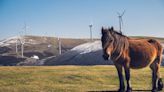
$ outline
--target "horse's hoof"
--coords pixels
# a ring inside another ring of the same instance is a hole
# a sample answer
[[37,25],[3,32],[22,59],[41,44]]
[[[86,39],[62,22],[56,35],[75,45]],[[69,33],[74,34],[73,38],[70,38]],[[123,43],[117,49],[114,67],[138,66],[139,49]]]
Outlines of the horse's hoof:
[[158,92],[158,90],[156,89],[152,89],[152,92]]
[[125,89],[119,89],[118,92],[125,92]]
[[132,92],[132,88],[127,88],[126,92]]
[[163,87],[163,83],[161,77],[158,81],[158,91],[162,91]]

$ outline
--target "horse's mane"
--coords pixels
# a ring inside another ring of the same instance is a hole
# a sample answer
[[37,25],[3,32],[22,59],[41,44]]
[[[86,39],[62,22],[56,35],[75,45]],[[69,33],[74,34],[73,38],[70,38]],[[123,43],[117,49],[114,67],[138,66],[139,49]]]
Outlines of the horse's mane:
[[114,46],[111,57],[113,60],[118,60],[123,54],[123,59],[125,57],[125,53],[129,47],[129,43],[128,40],[129,38],[121,33],[120,33],[112,28],[109,30],[114,39],[113,48]]
[[118,32],[116,29],[115,31],[113,27],[112,26],[110,30],[110,27],[108,30],[113,33],[124,37],[129,38],[121,32]]

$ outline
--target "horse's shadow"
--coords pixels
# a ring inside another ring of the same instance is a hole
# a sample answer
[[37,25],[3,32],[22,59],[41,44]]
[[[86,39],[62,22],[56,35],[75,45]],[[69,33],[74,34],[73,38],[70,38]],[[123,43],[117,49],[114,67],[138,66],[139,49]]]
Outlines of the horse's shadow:
[[[104,90],[102,91],[86,91],[89,92],[119,92],[116,90],[105,90],[107,91]],[[131,90],[134,92],[151,92],[151,90]]]

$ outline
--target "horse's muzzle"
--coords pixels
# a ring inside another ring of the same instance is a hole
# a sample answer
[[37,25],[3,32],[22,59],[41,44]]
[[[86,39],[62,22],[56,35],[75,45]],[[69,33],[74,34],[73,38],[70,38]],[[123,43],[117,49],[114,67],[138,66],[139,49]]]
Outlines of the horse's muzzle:
[[104,60],[108,60],[109,59],[109,55],[103,54],[103,56]]

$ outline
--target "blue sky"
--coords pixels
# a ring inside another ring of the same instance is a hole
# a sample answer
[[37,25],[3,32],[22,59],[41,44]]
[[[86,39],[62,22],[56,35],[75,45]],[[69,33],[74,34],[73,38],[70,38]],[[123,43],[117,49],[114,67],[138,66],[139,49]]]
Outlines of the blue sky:
[[121,12],[126,10],[125,15],[124,13],[123,20],[124,24],[123,27],[123,33],[130,36],[147,36],[164,37],[164,0],[0,0],[0,39],[18,35],[23,29],[24,23],[26,23],[28,27],[27,30],[27,34],[32,35],[39,35],[56,36],[74,38],[89,38],[89,24],[93,22],[93,37],[98,38],[101,36],[101,30],[100,32],[102,26],[114,26],[115,29],[119,30],[117,12]]

